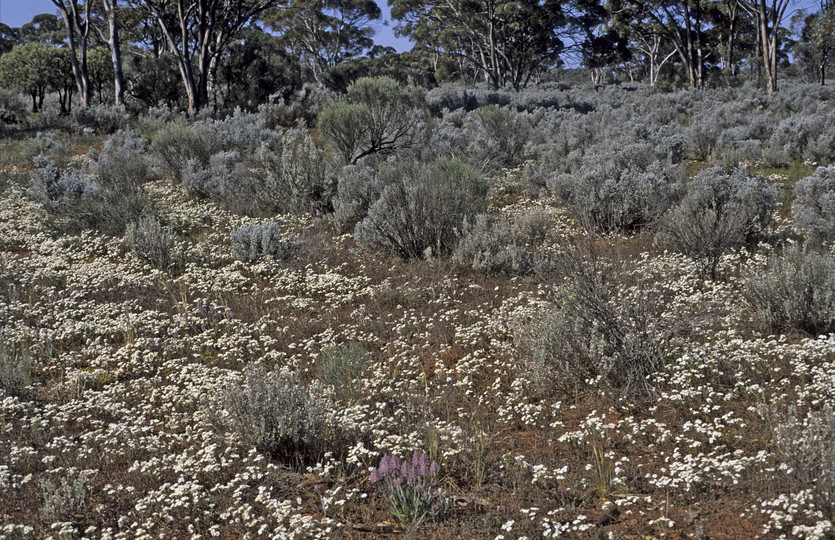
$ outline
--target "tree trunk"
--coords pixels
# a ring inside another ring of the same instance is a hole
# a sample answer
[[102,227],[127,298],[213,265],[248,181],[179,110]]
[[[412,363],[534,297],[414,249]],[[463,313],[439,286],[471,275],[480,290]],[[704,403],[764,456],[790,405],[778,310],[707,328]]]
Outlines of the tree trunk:
[[120,44],[118,23],[116,13],[118,0],[102,0],[103,6],[107,15],[109,33],[106,40],[111,53],[111,60],[114,72],[114,102],[116,106],[122,105],[124,94],[124,78]]
[[728,6],[729,26],[728,31],[729,33],[727,41],[726,63],[730,71],[731,76],[736,76],[738,72],[737,66],[734,57],[735,40],[737,31],[738,13],[739,7],[737,1],[729,1]]
[[701,89],[704,85],[704,71],[703,48],[701,21],[701,4],[700,0],[696,0],[696,11],[695,31],[696,35],[696,63],[697,87]]
[[68,5],[62,0],[52,0],[53,4],[58,8],[62,15],[66,27],[72,68],[81,99],[81,104],[83,108],[89,107],[90,97],[90,91],[89,74],[87,66],[87,51],[89,39],[90,23],[90,11],[91,3],[87,2],[84,6],[84,17],[79,12],[78,0],[68,0]]
[[790,0],[771,0],[770,6],[766,4],[766,0],[749,0],[741,5],[756,18],[766,81],[766,90],[768,94],[776,92],[777,86],[777,54],[779,27]]

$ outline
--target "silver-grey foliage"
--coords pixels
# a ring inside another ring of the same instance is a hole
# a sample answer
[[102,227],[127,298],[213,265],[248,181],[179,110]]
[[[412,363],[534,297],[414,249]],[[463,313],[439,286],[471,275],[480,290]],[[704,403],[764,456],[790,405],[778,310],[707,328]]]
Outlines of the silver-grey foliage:
[[651,144],[639,143],[584,156],[574,172],[554,175],[546,183],[548,189],[563,201],[582,225],[591,231],[605,233],[634,231],[653,223],[674,204],[677,197],[676,179],[679,171],[668,162],[659,160],[656,150]]
[[798,226],[806,230],[814,237],[821,239],[830,239],[835,238],[835,166],[817,168],[815,173],[797,182],[794,188],[794,199],[792,207],[792,211],[795,222]]
[[269,372],[260,366],[250,365],[245,368],[242,381],[225,389],[221,402],[228,415],[230,427],[240,435],[243,440],[257,449],[289,464],[300,464],[323,455],[332,432],[331,418],[334,405],[326,396],[322,387],[316,383],[306,387],[296,374],[276,370]]
[[106,143],[101,153],[92,149],[88,154],[87,164],[81,168],[71,168],[61,171],[51,158],[41,155],[35,158],[31,194],[51,216],[61,221],[61,225],[68,228],[92,228],[110,234],[122,234],[128,223],[133,222],[151,206],[141,185],[148,179],[149,173],[144,154],[144,142],[127,134],[117,133]]
[[33,357],[29,350],[20,343],[9,341],[0,333],[0,388],[6,395],[15,396],[22,396],[30,382],[33,365]]
[[542,213],[537,215],[529,214],[513,222],[504,217],[494,218],[481,214],[462,223],[463,234],[458,243],[451,259],[452,264],[460,267],[489,273],[524,274],[548,269],[549,260],[540,253],[525,248],[530,243],[541,238],[534,238],[534,234],[544,235],[550,221]]
[[357,243],[365,249],[389,249],[402,258],[418,258],[430,252],[434,256],[447,256],[452,252],[461,234],[462,220],[473,216],[483,208],[487,192],[487,182],[469,166],[455,159],[440,158],[427,165],[416,167],[386,186],[380,198],[370,208],[366,217],[356,225],[354,233]]
[[738,168],[732,173],[727,175],[721,167],[715,167],[701,172],[684,185],[685,194],[677,206],[667,212],[659,223],[656,238],[662,246],[685,254],[697,263],[701,272],[715,278],[718,264],[721,257],[732,249],[755,243],[772,220],[776,205],[778,191],[775,187],[767,184],[759,177],[749,176],[745,167]]
[[292,236],[285,239],[281,234],[279,226],[274,220],[262,223],[252,223],[233,230],[231,234],[232,249],[234,257],[243,261],[248,261],[256,259],[262,256],[267,256],[282,260],[288,259],[298,253],[299,245]]
[[[803,419],[799,417],[798,412],[794,407],[790,408],[775,427],[774,434],[778,454],[790,468],[789,478],[798,490],[809,490],[815,505],[825,518],[831,520],[835,519],[835,449],[835,413],[829,405],[820,410],[809,411]],[[774,410],[767,412],[768,417],[774,416]]]
[[331,209],[332,201],[337,188],[336,178],[332,175],[324,151],[316,146],[308,134],[290,130],[284,134],[280,143],[274,151],[262,146],[257,155],[260,165],[266,172],[262,188],[267,199],[266,204],[271,210],[288,213],[301,214],[319,212],[323,214]]
[[163,227],[157,219],[151,216],[143,216],[138,221],[128,225],[125,236],[125,242],[128,248],[139,258],[153,267],[161,270],[167,268],[172,261],[173,238],[170,228]]
[[675,349],[675,339],[686,327],[674,314],[659,313],[656,298],[643,284],[631,277],[623,261],[614,253],[604,253],[591,242],[583,240],[564,247],[564,255],[555,261],[558,270],[565,274],[567,279],[554,298],[551,306],[521,326],[517,332],[517,340],[529,359],[532,378],[542,391],[556,390],[574,396],[591,388],[619,398],[656,392],[652,376],[666,365]]
[[385,164],[376,167],[363,163],[349,165],[343,168],[338,177],[336,196],[333,201],[334,212],[332,218],[332,222],[340,232],[348,232],[353,230],[354,226],[366,216],[371,205],[380,198],[387,182],[387,172],[392,170],[393,166]]
[[744,298],[765,331],[773,332],[800,331],[814,336],[835,331],[835,255],[823,254],[797,246],[790,246],[780,255],[771,257],[765,271],[745,281]]

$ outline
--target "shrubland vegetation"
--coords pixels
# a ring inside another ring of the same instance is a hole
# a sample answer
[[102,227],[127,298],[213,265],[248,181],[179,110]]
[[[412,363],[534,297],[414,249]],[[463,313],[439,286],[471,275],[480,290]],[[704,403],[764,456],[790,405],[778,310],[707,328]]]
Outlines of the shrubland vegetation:
[[[654,3],[624,2],[606,34],[594,29],[609,13],[593,3],[574,11],[518,5],[479,17],[430,2],[392,3],[404,31],[443,52],[436,57],[371,49],[366,23],[380,16],[374,5],[294,3],[291,12],[254,0],[238,3],[252,11],[204,13],[229,34],[188,36],[207,47],[192,56],[181,40],[148,30],[178,22],[165,3],[147,0],[123,7],[105,1],[89,15],[94,24],[128,29],[122,93],[104,43],[89,44],[89,93],[73,95],[79,72],[68,69],[62,88],[48,79],[24,88],[21,54],[66,55],[70,39],[58,19],[42,15],[25,28],[0,31],[0,84],[0,439],[0,537],[445,538],[830,537],[834,534],[835,414],[835,96],[831,86],[797,80],[825,57],[828,8],[796,17],[806,36],[776,89],[756,64],[694,32],[689,46],[715,52],[708,61],[677,52],[671,24],[690,16],[716,32],[737,16],[739,49],[758,42],[755,5],[697,3],[703,14],[666,12]],[[552,66],[566,53],[545,29],[574,29],[588,83]],[[532,23],[525,41],[480,39],[508,22]],[[245,23],[254,19],[271,27],[277,37]],[[328,32],[309,33],[311,20]]]
[[[192,120],[163,109],[98,118],[95,108],[37,131],[10,126],[3,143],[0,374],[2,446],[0,511],[4,536],[125,537],[148,535],[344,537],[400,533],[424,537],[764,536],[827,537],[835,517],[830,494],[835,317],[831,149],[825,147],[833,114],[830,89],[796,83],[770,96],[751,87],[662,93],[642,84],[600,88],[545,85],[518,93],[439,87],[425,94],[386,78],[365,78],[294,127],[280,127],[274,107]],[[338,111],[354,108],[366,123]],[[43,121],[18,108],[27,123]]]

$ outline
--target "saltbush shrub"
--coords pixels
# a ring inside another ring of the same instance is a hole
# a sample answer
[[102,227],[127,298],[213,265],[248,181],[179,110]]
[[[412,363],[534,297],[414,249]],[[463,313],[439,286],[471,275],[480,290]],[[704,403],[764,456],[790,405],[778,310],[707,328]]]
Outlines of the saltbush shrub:
[[525,274],[534,271],[545,271],[548,266],[548,259],[541,254],[524,249],[532,242],[535,231],[544,232],[549,225],[548,220],[542,213],[536,215],[528,215],[513,222],[504,217],[495,218],[481,214],[470,220],[466,220],[462,225],[463,234],[454,251],[451,261],[456,266],[487,273]]
[[592,387],[616,398],[645,395],[656,391],[651,377],[667,364],[675,347],[675,339],[682,329],[682,324],[673,314],[658,314],[656,298],[637,281],[630,279],[622,260],[614,253],[604,253],[589,239],[564,246],[563,255],[554,263],[567,279],[554,298],[552,306],[520,326],[517,332],[517,340],[529,358],[532,379],[542,392],[554,390],[575,396]]
[[248,215],[262,215],[267,203],[265,199],[267,194],[259,186],[259,178],[242,160],[241,155],[235,151],[222,151],[210,156],[208,164],[204,165],[197,158],[188,161],[182,172],[182,188],[186,194],[193,197],[209,199],[232,212]]
[[319,384],[304,385],[297,374],[276,370],[269,372],[260,366],[250,365],[245,368],[242,381],[226,388],[221,398],[221,403],[227,414],[229,425],[246,443],[284,463],[297,466],[313,461],[323,455],[335,439],[335,427],[332,419],[334,406]]
[[683,253],[695,261],[703,274],[708,274],[715,279],[717,266],[721,257],[732,249],[755,244],[771,221],[776,207],[777,189],[765,183],[761,178],[749,176],[746,168],[742,167],[727,175],[720,167],[703,170],[683,186],[685,193],[679,204],[664,215],[656,233],[656,239],[663,247]]
[[5,88],[0,88],[0,125],[23,125],[28,121],[29,115],[29,109],[26,102],[20,94],[13,90]]
[[58,478],[48,478],[44,475],[40,481],[41,490],[44,503],[41,509],[41,513],[48,524],[72,519],[77,515],[84,512],[87,505],[90,488],[90,479],[96,471],[82,471],[72,468],[65,469]]
[[21,397],[29,384],[33,366],[33,358],[29,350],[21,344],[7,339],[0,332],[0,389],[8,396]]
[[[835,411],[828,405],[820,410],[810,410],[802,420],[793,406],[782,416],[782,420],[775,426],[774,433],[777,452],[791,471],[790,478],[796,491],[809,490],[817,510],[823,513],[824,519],[835,520],[835,468],[831,466],[835,461]],[[773,410],[768,414],[769,418],[774,416]]]
[[188,126],[183,123],[172,123],[155,134],[151,147],[151,152],[159,161],[164,173],[176,184],[181,184],[183,176],[184,166],[194,160],[204,168],[208,165],[211,156],[218,151],[216,144],[204,132]]
[[317,126],[327,143],[338,152],[346,163],[353,163],[365,156],[378,153],[387,154],[412,146],[424,114],[424,100],[421,90],[410,87],[402,87],[393,79],[387,77],[371,78],[366,77],[357,80],[348,87],[345,96],[326,102],[319,114]]
[[359,381],[368,365],[369,353],[358,344],[354,343],[347,345],[339,345],[323,348],[319,356],[316,366],[317,378],[326,385],[332,386],[337,397],[350,402],[358,400],[362,394],[362,387]]
[[796,225],[805,230],[814,237],[820,239],[828,239],[835,238],[835,166],[817,168],[815,173],[797,182],[794,187],[794,200],[792,206],[792,213]]
[[461,226],[464,219],[471,218],[483,208],[488,188],[487,182],[469,166],[455,159],[440,158],[429,164],[413,168],[414,172],[402,176],[386,186],[380,198],[369,208],[368,215],[355,226],[355,239],[360,246],[368,250],[389,249],[399,256],[405,258],[418,258],[425,255],[446,256],[452,252],[461,234]]
[[821,254],[795,245],[789,247],[780,255],[771,257],[764,272],[745,281],[744,298],[764,331],[773,332],[799,331],[814,336],[835,331],[835,255]]
[[128,224],[125,236],[125,244],[138,258],[154,268],[162,270],[166,269],[172,262],[172,252],[174,241],[170,228],[163,227],[157,219],[151,216],[144,216],[134,223]]
[[136,220],[149,209],[150,204],[141,185],[147,180],[148,171],[140,147],[142,143],[129,136],[117,135],[106,144],[102,154],[92,149],[88,156],[88,163],[84,168],[60,171],[51,158],[41,155],[34,159],[33,184],[30,194],[63,227],[71,229],[92,228],[107,234],[122,235],[129,223]]
[[680,173],[667,162],[659,161],[653,147],[647,144],[633,144],[620,149],[588,154],[574,173],[553,175],[547,182],[548,189],[565,203],[581,224],[589,230],[604,233],[626,233],[635,231],[653,223],[674,204],[677,196],[676,179]]
[[371,205],[379,199],[387,183],[394,180],[389,173],[397,169],[396,165],[384,163],[376,167],[368,163],[344,166],[338,176],[336,196],[333,201],[334,211],[332,217],[332,222],[338,231],[342,233],[352,231],[356,224],[366,216]]
[[222,120],[207,119],[198,121],[193,124],[192,128],[205,134],[212,142],[214,148],[225,151],[235,151],[247,156],[251,155],[262,146],[270,148],[274,147],[280,139],[280,134],[268,128],[264,117],[256,113],[246,113],[237,108],[232,115],[228,115]]
[[26,139],[18,143],[17,148],[19,154],[23,162],[30,165],[36,157],[43,154],[57,160],[64,155],[66,151],[66,146],[60,138],[53,134],[39,131],[35,137]]
[[469,123],[465,128],[469,131],[467,138],[466,161],[482,172],[494,170],[501,167],[513,167],[522,162],[525,147],[530,139],[532,127],[530,117],[525,113],[519,113],[506,107],[495,105],[491,105],[477,109],[472,114],[472,119],[478,121]]
[[290,131],[284,134],[278,147],[273,152],[264,146],[258,154],[259,166],[265,170],[263,191],[267,198],[267,205],[271,211],[299,214],[318,212],[322,214],[332,211],[333,198],[337,188],[337,181],[332,173],[324,151],[318,147],[306,133]]
[[73,110],[72,115],[74,121],[79,127],[88,129],[98,134],[112,134],[120,130],[126,130],[129,126],[130,116],[124,106],[118,106],[106,104],[96,104],[83,108],[79,107]]
[[294,256],[299,251],[299,245],[292,236],[283,239],[277,222],[272,221],[260,223],[253,223],[234,229],[231,233],[232,250],[235,258],[244,261],[254,260],[262,256],[268,256],[280,260],[285,260]]

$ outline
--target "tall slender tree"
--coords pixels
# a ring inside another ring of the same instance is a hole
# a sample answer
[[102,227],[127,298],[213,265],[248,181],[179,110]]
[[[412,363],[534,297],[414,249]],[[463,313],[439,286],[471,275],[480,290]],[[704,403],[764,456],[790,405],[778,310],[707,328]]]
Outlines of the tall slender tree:
[[85,108],[90,105],[90,90],[89,75],[87,67],[87,53],[89,46],[91,23],[91,13],[92,1],[81,2],[80,0],[52,0],[53,4],[58,8],[64,21],[67,34],[67,42],[69,47],[72,70],[81,100],[81,106]]
[[791,0],[740,0],[740,5],[756,19],[762,58],[765,72],[765,85],[767,93],[774,93],[777,89],[777,72],[780,25]]
[[799,27],[800,40],[795,44],[795,54],[799,61],[814,66],[817,79],[821,85],[825,85],[827,69],[833,61],[835,54],[835,3],[831,0],[821,0],[819,7],[819,11],[811,14],[801,10],[793,18],[793,27]]
[[277,5],[284,0],[131,0],[138,6],[144,6],[152,13],[164,36],[170,52],[176,60],[187,96],[189,113],[193,114],[208,104],[211,89],[221,55],[238,32],[266,9]]
[[101,41],[107,44],[110,51],[111,60],[113,68],[114,88],[114,102],[116,106],[122,104],[124,93],[124,76],[119,29],[119,21],[118,17],[119,11],[118,0],[101,0],[102,7],[106,16],[107,26],[107,34],[97,26],[95,27]]
[[323,85],[323,74],[345,60],[355,57],[363,51],[372,47],[374,30],[370,25],[371,21],[378,20],[381,16],[381,10],[373,0],[292,0],[290,7],[271,10],[264,17],[267,24],[281,34],[281,40],[289,50],[298,56],[303,63],[310,71],[318,84]]
[[461,69],[468,67],[483,75],[485,81],[497,88],[509,85],[517,89],[528,84],[537,73],[555,64],[564,47],[558,31],[564,26],[565,18],[562,3],[551,0],[389,0],[393,17],[399,21],[397,29],[400,34],[409,36],[416,41],[417,47],[429,49],[438,58],[453,59]]

